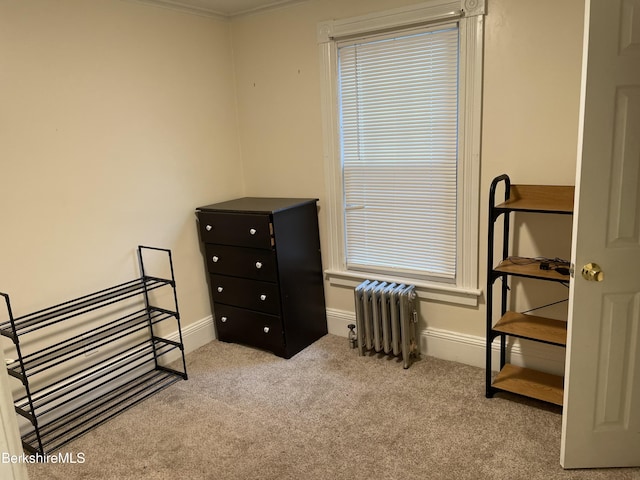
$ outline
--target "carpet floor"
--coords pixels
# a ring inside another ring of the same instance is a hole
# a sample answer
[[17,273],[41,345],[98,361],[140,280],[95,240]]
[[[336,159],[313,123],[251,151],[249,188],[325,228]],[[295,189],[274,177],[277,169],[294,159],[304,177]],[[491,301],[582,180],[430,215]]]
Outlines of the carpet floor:
[[374,355],[359,357],[356,350],[349,349],[345,338],[328,335],[289,360],[243,346],[214,341],[187,355],[188,380],[172,385],[62,448],[60,452],[84,456],[84,463],[44,463],[27,465],[31,480],[116,479],[265,480],[322,479],[501,479],[506,480],[595,479],[640,480],[640,469],[563,470],[559,464],[561,417],[559,408],[517,397],[497,396],[491,400],[484,397],[484,370],[425,356],[405,371],[396,359]]

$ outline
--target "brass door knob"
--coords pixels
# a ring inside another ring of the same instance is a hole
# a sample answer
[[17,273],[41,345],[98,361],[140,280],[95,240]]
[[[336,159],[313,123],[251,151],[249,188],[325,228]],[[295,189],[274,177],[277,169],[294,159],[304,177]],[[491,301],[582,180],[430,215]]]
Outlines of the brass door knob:
[[600,282],[604,280],[604,273],[599,265],[591,262],[585,265],[582,269],[582,276],[585,280],[589,281],[593,281]]

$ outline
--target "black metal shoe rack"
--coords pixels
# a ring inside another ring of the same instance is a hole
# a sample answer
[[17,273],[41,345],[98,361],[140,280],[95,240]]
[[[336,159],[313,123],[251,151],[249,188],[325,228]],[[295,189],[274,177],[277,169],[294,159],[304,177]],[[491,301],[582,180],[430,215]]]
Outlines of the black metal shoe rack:
[[[137,252],[140,270],[140,278],[19,317],[14,317],[8,293],[0,293],[5,301],[9,320],[0,324],[0,334],[12,340],[16,358],[7,362],[8,375],[21,381],[22,387],[13,388],[15,411],[27,421],[21,425],[22,442],[25,453],[46,455],[160,390],[187,377],[171,250],[139,246]],[[166,254],[170,279],[145,275],[144,254],[152,250]],[[160,324],[172,319],[177,325],[177,338],[171,339],[158,336]],[[173,308],[162,308],[153,304],[157,294],[173,303]],[[170,360],[178,361],[181,355],[182,372],[167,366]],[[58,340],[53,344],[41,345],[53,336]],[[178,354],[166,355],[178,349]]]

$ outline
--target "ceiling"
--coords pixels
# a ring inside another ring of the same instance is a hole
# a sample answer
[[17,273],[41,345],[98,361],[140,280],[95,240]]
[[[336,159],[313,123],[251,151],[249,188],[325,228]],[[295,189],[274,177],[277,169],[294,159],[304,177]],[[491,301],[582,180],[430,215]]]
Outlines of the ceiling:
[[192,13],[203,15],[211,15],[229,17],[253,12],[281,5],[300,2],[302,0],[137,0],[144,3],[153,4],[169,8],[183,10]]

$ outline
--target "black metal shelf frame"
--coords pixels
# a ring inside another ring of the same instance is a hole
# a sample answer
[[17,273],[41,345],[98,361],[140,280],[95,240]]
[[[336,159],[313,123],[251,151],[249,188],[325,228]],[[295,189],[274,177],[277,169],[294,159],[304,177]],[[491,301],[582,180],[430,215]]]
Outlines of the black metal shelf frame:
[[[21,381],[25,394],[17,394],[14,403],[16,413],[27,419],[31,425],[22,436],[23,448],[27,453],[44,455],[62,446],[158,391],[182,379],[187,379],[186,365],[171,250],[138,245],[137,253],[140,271],[140,278],[111,287],[19,317],[14,317],[9,294],[0,292],[5,301],[8,320],[0,323],[0,334],[12,340],[17,359],[7,365],[8,375]],[[115,318],[27,354],[23,354],[21,340],[45,337],[47,328],[80,316],[115,310],[118,303],[128,299],[142,302],[144,307]],[[148,251],[164,252],[170,271],[170,279],[146,275],[143,254]],[[105,358],[85,363],[80,367],[66,363],[85,354],[89,350],[108,346],[116,348]],[[167,309],[152,305],[150,292],[163,287],[172,288],[174,309]],[[174,340],[157,336],[154,327],[169,319],[175,319],[179,339]],[[169,367],[159,362],[174,350],[180,350],[181,370]],[[46,378],[45,372],[51,373],[56,367],[61,372],[66,365],[63,378]]]
[[504,367],[506,360],[506,340],[507,336],[493,330],[492,320],[493,316],[493,284],[498,278],[502,278],[501,294],[501,316],[505,314],[507,310],[508,285],[505,276],[494,271],[494,245],[495,223],[500,215],[505,213],[503,220],[502,255],[503,259],[508,257],[509,244],[510,217],[509,212],[495,208],[496,189],[500,182],[504,182],[505,187],[504,196],[505,203],[509,198],[511,182],[508,175],[504,174],[497,177],[492,181],[489,194],[488,237],[486,308],[487,321],[486,326],[486,371],[485,375],[486,393],[487,398],[493,396],[494,390],[491,385],[492,381],[492,348],[493,342],[499,335],[500,339],[500,370]]

